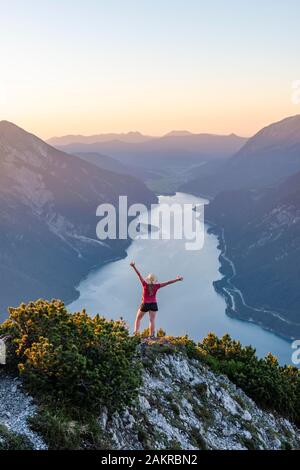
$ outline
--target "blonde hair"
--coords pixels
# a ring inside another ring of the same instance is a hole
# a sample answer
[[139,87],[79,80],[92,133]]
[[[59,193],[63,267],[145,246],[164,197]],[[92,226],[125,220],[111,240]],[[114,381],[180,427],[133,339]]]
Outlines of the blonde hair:
[[147,275],[146,280],[147,282],[151,284],[155,284],[157,280],[157,277],[152,273],[151,273]]

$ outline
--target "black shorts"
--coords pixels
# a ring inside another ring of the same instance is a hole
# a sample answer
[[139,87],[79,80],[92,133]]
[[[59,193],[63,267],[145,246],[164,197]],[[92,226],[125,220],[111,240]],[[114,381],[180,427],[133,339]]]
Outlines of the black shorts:
[[154,303],[142,303],[140,307],[140,310],[143,312],[156,311],[154,312],[158,311],[158,306],[156,302]]

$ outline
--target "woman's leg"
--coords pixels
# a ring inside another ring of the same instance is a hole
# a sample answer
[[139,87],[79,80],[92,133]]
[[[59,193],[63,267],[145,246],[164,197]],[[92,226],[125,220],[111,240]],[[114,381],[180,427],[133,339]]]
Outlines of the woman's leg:
[[136,316],[135,324],[134,329],[134,333],[138,333],[140,329],[140,325],[141,321],[144,316],[146,312],[144,312],[139,309]]
[[155,332],[155,328],[156,312],[154,311],[149,311],[150,323],[149,327],[150,335],[150,336],[154,336]]

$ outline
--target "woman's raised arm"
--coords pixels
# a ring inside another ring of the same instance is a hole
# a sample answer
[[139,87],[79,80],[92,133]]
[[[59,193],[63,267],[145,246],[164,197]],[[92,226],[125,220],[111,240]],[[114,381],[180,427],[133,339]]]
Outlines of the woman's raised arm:
[[161,288],[172,284],[180,281],[183,281],[183,277],[178,275],[176,279],[161,283],[160,282],[160,286]]
[[145,282],[144,278],[142,276],[139,271],[136,267],[135,262],[132,261],[130,264],[130,265],[134,270],[139,278],[141,283],[144,284]]

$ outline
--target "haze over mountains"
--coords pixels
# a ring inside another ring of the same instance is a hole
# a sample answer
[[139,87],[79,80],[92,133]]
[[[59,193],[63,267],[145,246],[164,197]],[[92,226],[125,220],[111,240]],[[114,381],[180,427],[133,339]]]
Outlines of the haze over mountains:
[[135,175],[139,174],[138,170],[122,163],[118,160],[114,158],[109,156],[91,152],[92,153],[83,153],[79,152],[74,154],[85,161],[86,161],[95,165],[102,169],[112,171],[120,174]]
[[[173,131],[163,137],[151,138],[142,142],[131,142],[122,140],[122,135],[117,140],[105,141],[101,140],[93,143],[78,142],[76,138],[74,142],[63,146],[60,142],[66,142],[64,137],[59,142],[56,138],[56,147],[71,154],[94,154],[93,163],[96,163],[95,154],[106,155],[118,160],[124,165],[130,168],[131,173],[141,178],[154,190],[159,193],[173,192],[181,184],[189,180],[196,174],[205,174],[210,173],[210,165],[214,170],[222,160],[230,157],[241,148],[247,139],[234,135],[193,134],[187,131]],[[208,171],[204,166],[208,165]]]
[[300,170],[300,115],[296,115],[285,119],[279,122],[271,124],[260,131],[246,142],[244,146],[230,159],[217,169],[217,171],[209,178],[202,178],[201,176],[183,186],[182,189],[197,194],[201,187],[201,193],[207,194],[211,196],[218,194],[221,191],[229,189],[257,188],[271,185]]
[[88,136],[78,135],[69,135],[60,137],[56,137],[50,138],[47,142],[51,145],[55,146],[66,145],[76,143],[81,143],[90,144],[100,142],[107,142],[117,140],[123,142],[133,143],[137,143],[144,142],[153,138],[153,137],[143,135],[139,132],[132,132],[125,133],[116,133],[100,134]]
[[76,296],[75,287],[79,281],[94,266],[123,255],[128,241],[109,240],[104,243],[96,239],[96,208],[103,202],[117,205],[119,195],[127,195],[129,203],[139,202],[147,204],[157,202],[154,194],[141,182],[131,176],[118,174],[98,168],[74,156],[69,155],[55,149],[33,135],[6,121],[1,121],[0,126],[0,236],[1,243],[0,258],[1,291],[0,306],[2,315],[7,306],[42,297],[61,297],[68,302]]
[[232,155],[240,149],[247,140],[246,138],[240,137],[233,134],[224,136],[220,135],[206,134],[193,134],[186,131],[173,131],[164,136],[148,138],[143,136],[144,141],[132,141],[123,138],[124,134],[118,135],[113,139],[109,139],[107,135],[99,137],[97,141],[91,142],[96,137],[84,137],[80,142],[77,137],[71,142],[72,137],[66,137],[51,139],[48,141],[57,147],[62,148],[70,153],[75,152],[98,152],[106,154],[113,157],[118,157],[123,159],[123,163],[132,163],[141,164],[145,158],[150,156],[158,158],[164,156],[173,159],[178,155],[183,157],[184,153],[188,156],[194,155],[196,157],[205,156],[225,158],[227,156]]

